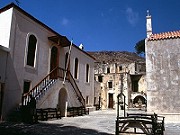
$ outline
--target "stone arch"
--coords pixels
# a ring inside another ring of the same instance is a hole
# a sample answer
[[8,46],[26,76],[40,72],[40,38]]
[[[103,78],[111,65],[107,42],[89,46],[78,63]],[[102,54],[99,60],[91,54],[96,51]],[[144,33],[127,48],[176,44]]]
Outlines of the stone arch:
[[143,96],[139,95],[135,97],[133,101],[134,104],[139,102],[140,101],[143,103],[141,104],[146,104],[146,100]]
[[139,96],[144,98],[146,101],[147,99],[145,94],[137,93],[136,93],[131,95],[131,99],[133,100],[137,97]]
[[67,96],[68,98],[67,94],[67,90],[65,88],[61,88],[59,92],[58,105],[58,109],[60,110],[62,118],[63,117],[67,116],[66,115],[67,109]]

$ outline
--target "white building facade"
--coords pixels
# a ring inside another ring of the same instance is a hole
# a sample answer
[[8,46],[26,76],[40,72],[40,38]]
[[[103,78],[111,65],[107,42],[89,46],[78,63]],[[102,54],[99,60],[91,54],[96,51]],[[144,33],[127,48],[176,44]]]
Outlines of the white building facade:
[[[83,50],[72,44],[70,56],[68,52],[70,48],[71,42],[64,36],[62,36],[14,4],[10,4],[0,10],[0,45],[7,51],[1,51],[0,54],[1,55],[5,56],[5,52],[7,54],[7,58],[0,59],[1,65],[3,65],[0,69],[1,77],[0,82],[3,83],[3,96],[1,96],[1,115],[2,119],[6,119],[11,112],[20,105],[28,103],[30,93],[36,98],[37,102],[37,107],[42,108],[50,107],[52,108],[61,107],[60,109],[65,116],[67,107],[86,105],[93,106],[94,102],[94,58],[88,54]],[[42,92],[44,91],[46,96],[38,95],[38,92]],[[45,82],[52,86],[48,88],[43,84]],[[66,76],[66,79],[63,77]]]

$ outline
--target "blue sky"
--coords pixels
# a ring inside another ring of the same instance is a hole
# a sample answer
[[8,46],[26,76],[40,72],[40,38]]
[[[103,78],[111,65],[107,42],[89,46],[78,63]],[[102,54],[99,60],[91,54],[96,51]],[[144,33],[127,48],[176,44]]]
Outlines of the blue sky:
[[[157,33],[164,32],[180,30],[180,0],[19,0],[20,4],[18,5],[24,10],[60,34],[66,36],[70,41],[73,37],[73,43],[77,45],[82,43],[86,51],[100,51],[104,50],[109,51],[129,51],[133,53],[135,44],[142,39],[146,38],[146,18],[147,10],[150,10],[150,14],[152,15],[152,19],[153,33]],[[0,0],[0,6],[3,7],[8,4],[16,0]]]

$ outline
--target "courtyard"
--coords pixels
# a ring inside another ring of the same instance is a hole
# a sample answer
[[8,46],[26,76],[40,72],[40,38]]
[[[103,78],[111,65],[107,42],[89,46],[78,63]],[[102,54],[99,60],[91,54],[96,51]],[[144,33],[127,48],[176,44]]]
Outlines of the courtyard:
[[[31,125],[31,124],[18,123],[10,122],[1,122],[0,125],[0,134],[3,135],[114,135],[115,133],[115,129],[116,111],[114,110],[104,110],[102,111],[96,111],[92,112],[88,115],[76,117],[66,117],[61,119],[55,120],[57,119],[46,121],[40,121],[39,123]],[[165,121],[165,135],[179,135],[180,131],[180,123],[176,123],[168,122]]]

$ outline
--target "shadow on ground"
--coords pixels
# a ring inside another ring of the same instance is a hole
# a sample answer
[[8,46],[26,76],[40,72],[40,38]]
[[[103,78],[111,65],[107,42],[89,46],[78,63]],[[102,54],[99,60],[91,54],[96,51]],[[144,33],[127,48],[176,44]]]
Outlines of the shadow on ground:
[[39,123],[31,125],[31,124],[18,123],[8,122],[4,122],[0,123],[0,134],[3,135],[113,135],[111,134],[106,133],[95,131],[97,130],[89,129],[85,129],[73,126],[65,126],[62,124],[51,124]]

